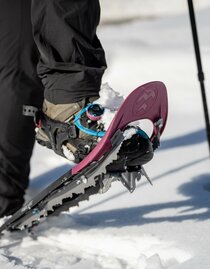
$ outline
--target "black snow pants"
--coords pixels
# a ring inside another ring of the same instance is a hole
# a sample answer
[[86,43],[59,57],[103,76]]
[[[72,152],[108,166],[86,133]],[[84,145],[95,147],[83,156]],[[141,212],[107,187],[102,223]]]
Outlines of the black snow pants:
[[11,214],[19,208],[24,201],[23,197],[27,187],[30,168],[30,160],[34,143],[34,119],[22,116],[22,104],[28,104],[41,107],[44,97],[54,103],[66,103],[78,101],[85,97],[97,95],[99,90],[102,76],[106,66],[104,52],[96,35],[96,28],[98,24],[100,13],[99,0],[0,0],[0,217]]

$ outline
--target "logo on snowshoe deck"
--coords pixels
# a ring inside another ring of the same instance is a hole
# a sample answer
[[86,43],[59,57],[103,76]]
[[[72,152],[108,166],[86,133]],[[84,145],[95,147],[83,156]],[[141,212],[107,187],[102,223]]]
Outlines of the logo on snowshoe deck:
[[133,113],[135,114],[144,113],[150,109],[154,104],[156,100],[157,94],[156,95],[157,91],[154,87],[153,89],[145,89],[143,93],[141,92],[140,96],[137,99],[134,105],[133,109]]

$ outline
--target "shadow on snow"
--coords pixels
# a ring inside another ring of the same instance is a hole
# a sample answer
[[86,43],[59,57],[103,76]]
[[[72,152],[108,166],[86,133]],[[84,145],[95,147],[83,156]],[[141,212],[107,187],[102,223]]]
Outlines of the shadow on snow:
[[181,147],[198,144],[206,141],[206,133],[205,129],[201,129],[181,136],[161,141],[161,145],[160,150],[171,149],[177,147]]
[[[141,206],[123,209],[117,209],[94,213],[84,213],[86,210],[107,202],[107,200],[115,199],[127,193],[126,190],[116,194],[89,207],[81,210],[72,216],[75,222],[79,224],[83,224],[88,226],[117,227],[129,225],[142,225],[146,223],[154,223],[166,221],[177,222],[188,220],[192,220],[201,221],[210,218],[210,174],[204,174],[196,177],[181,186],[178,191],[186,197],[186,200],[148,205]],[[34,179],[31,183],[28,193],[30,196],[52,182],[67,171],[71,167],[67,165],[64,165],[39,176]],[[165,140],[161,148],[164,150],[175,147],[179,147],[204,142],[206,139],[205,134],[205,130],[200,130],[192,133],[172,139]],[[153,178],[153,181],[158,180],[164,177],[182,170],[186,168],[207,160],[208,157],[199,159],[167,171]],[[173,215],[168,215],[167,212],[171,209],[175,209],[177,213]],[[136,188],[138,188],[147,183],[143,183]],[[55,225],[61,226],[60,224],[55,222]],[[158,210],[161,214],[158,217]]]
[[[196,178],[192,179],[192,181],[185,184],[180,187],[179,191],[188,198],[183,201],[171,202],[154,204],[135,207],[123,209],[116,209],[103,212],[92,213],[77,215],[72,216],[78,223],[90,226],[113,227],[119,227],[133,225],[142,225],[152,223],[158,223],[166,221],[171,222],[181,222],[187,220],[203,221],[210,218],[210,174],[206,174]],[[177,213],[172,216],[167,214],[171,209],[175,209]],[[157,216],[160,211],[161,216]],[[151,215],[155,214],[155,216]]]
[[71,167],[70,165],[62,165],[45,173],[38,176],[34,178],[30,181],[30,185],[28,190],[27,191],[27,196],[31,198],[32,198],[42,190],[50,184],[56,180],[65,173],[72,168]]
[[[176,201],[164,203],[160,203],[129,208],[121,209],[116,209],[107,211],[92,213],[83,213],[88,209],[93,208],[98,205],[106,202],[111,199],[115,199],[125,194],[126,190],[113,196],[94,205],[79,211],[78,213],[73,215],[74,220],[79,223],[89,226],[114,227],[119,227],[133,225],[143,225],[147,223],[159,223],[164,221],[175,222],[181,222],[187,220],[203,221],[210,218],[210,174],[203,174],[193,178],[192,180],[180,186],[178,192],[187,198],[181,201]],[[168,175],[176,171],[172,170],[158,176],[153,180],[157,180],[168,174]],[[205,158],[188,164],[188,166],[194,165],[195,163],[202,162],[208,158]],[[185,168],[187,165],[177,168],[177,171]],[[175,213],[171,215],[170,210]],[[141,187],[142,185],[137,186]]]

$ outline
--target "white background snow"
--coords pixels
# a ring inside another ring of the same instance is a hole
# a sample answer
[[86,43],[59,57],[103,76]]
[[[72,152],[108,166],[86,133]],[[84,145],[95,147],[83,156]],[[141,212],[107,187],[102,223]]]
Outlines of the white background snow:
[[[168,5],[168,15],[148,20],[136,20],[120,24],[104,24],[99,29],[99,35],[106,51],[109,68],[104,78],[112,87],[126,96],[130,91],[140,85],[153,80],[162,80],[168,88],[169,106],[169,113],[168,124],[162,139],[162,147],[157,151],[153,160],[145,166],[154,184],[152,188],[143,177],[134,194],[128,193],[120,183],[114,183],[110,191],[103,195],[98,195],[83,203],[70,214],[51,219],[39,226],[36,232],[36,240],[24,233],[7,233],[0,240],[0,269],[21,269],[25,268],[44,269],[149,269],[210,269],[210,162],[205,133],[205,126],[199,85],[197,79],[197,72],[187,10],[187,1],[177,1],[177,10],[183,10],[176,15],[170,15],[174,12],[175,0],[172,6]],[[27,198],[33,196],[42,188],[69,168],[69,164],[49,151],[36,145],[32,159],[31,184],[28,191]],[[197,19],[204,70],[206,75],[206,87],[208,100],[210,96],[210,1],[194,1],[197,12]],[[165,8],[166,1],[158,1],[160,10]],[[135,11],[138,5],[137,1],[132,1]],[[151,4],[155,1],[143,1]],[[197,2],[206,4],[202,6]]]

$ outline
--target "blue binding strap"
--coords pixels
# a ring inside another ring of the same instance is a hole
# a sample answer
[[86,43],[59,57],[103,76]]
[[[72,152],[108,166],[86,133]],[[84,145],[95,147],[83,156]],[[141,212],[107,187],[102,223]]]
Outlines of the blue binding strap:
[[98,132],[87,128],[82,125],[80,121],[81,116],[85,113],[92,104],[90,104],[84,108],[75,116],[74,123],[77,127],[79,129],[85,133],[89,135],[99,137],[103,137],[105,134],[105,132],[101,131]]
[[141,129],[137,129],[136,134],[137,134],[146,139],[149,139],[149,136]]
[[[74,123],[78,129],[85,133],[89,135],[98,137],[102,137],[104,136],[106,132],[100,131],[98,132],[87,128],[82,125],[80,121],[81,116],[85,113],[92,104],[90,104],[86,106],[86,107],[79,111],[77,115],[75,116]],[[149,139],[148,135],[141,129],[137,129],[135,133],[146,139]]]

